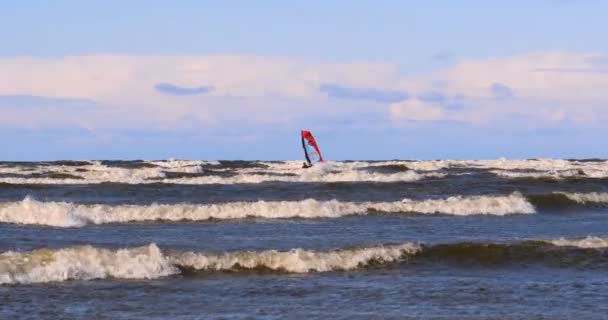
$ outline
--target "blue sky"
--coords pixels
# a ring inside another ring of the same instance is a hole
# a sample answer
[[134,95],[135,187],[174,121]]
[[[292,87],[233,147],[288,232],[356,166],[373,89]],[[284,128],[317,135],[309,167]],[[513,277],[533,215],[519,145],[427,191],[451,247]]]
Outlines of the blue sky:
[[0,160],[187,158],[224,159],[300,159],[299,129],[308,128],[316,135],[327,159],[584,157],[608,157],[605,123],[608,115],[608,26],[605,20],[608,2],[593,0],[481,1],[60,1],[5,1],[0,4],[0,132]]

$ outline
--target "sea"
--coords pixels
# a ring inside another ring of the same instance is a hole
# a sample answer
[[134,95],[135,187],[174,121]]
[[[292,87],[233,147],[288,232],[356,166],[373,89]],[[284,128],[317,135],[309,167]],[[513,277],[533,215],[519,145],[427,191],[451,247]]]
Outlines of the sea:
[[0,162],[0,319],[498,319],[608,319],[608,160],[599,159],[550,159],[327,161],[304,170],[301,161],[210,161],[174,160],[103,161]]

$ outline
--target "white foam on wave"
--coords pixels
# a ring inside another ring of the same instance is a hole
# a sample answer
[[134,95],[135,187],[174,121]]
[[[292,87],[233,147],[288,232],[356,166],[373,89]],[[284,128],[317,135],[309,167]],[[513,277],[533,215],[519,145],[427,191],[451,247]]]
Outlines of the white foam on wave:
[[155,244],[141,247],[128,249],[113,250],[96,248],[91,246],[82,246],[55,250],[49,249],[41,249],[23,253],[7,252],[0,254],[0,284],[33,283],[55,282],[75,279],[82,280],[111,278],[130,279],[153,279],[177,273],[178,269],[165,257]]
[[499,158],[501,159],[481,160],[453,160],[449,159],[441,160],[428,160],[406,161],[400,160],[367,162],[365,161],[349,162],[345,163],[341,162],[336,162],[340,166],[344,166],[351,169],[365,167],[384,166],[388,165],[395,166],[400,166],[419,171],[436,171],[449,168],[463,168],[480,169],[497,170],[497,172],[518,170],[519,172],[528,170],[530,174],[537,172],[545,172],[558,174],[562,173],[567,174],[580,174],[581,172],[591,177],[597,177],[608,176],[608,161],[583,161],[556,159],[513,159]]
[[393,245],[348,249],[343,249],[323,252],[310,250],[294,249],[284,252],[273,250],[258,252],[239,252],[214,255],[189,252],[176,255],[171,259],[174,264],[198,270],[213,271],[223,271],[239,269],[252,269],[263,268],[276,271],[296,273],[337,271],[351,270],[369,265],[371,263],[392,263],[406,259],[422,249],[418,244],[406,243],[399,245]]
[[558,159],[513,159],[499,158],[501,159],[481,160],[472,160],[462,161],[465,166],[472,166],[491,169],[492,168],[496,169],[509,170],[566,170],[571,169],[577,164],[568,160]]
[[[154,167],[123,168],[106,165],[99,161],[92,161],[85,165],[79,166],[54,165],[46,166],[0,167],[0,173],[37,174],[52,173],[73,175],[80,178],[57,179],[46,177],[0,177],[0,182],[19,184],[91,184],[109,182],[135,184],[155,183],[202,184],[262,183],[271,181],[288,182],[357,182],[361,181],[378,182],[386,182],[415,181],[426,178],[438,178],[446,176],[444,169],[455,168],[486,169],[497,175],[508,178],[549,178],[560,179],[573,177],[590,178],[608,178],[608,161],[594,161],[588,162],[557,159],[533,159],[529,160],[503,159],[495,160],[448,160],[394,161],[358,161],[350,162],[328,161],[316,164],[311,169],[301,169],[302,161],[258,162],[264,167],[222,168],[218,161],[186,160],[156,161],[145,161],[156,166]],[[402,166],[411,170],[390,174],[361,170],[367,167],[388,166]],[[204,173],[201,168],[206,165],[219,165],[214,171],[229,171],[236,174],[233,176],[221,176]],[[201,176],[167,179],[165,173],[169,171],[181,173],[201,173]]]
[[226,184],[274,182],[313,182],[320,183],[343,182],[411,182],[420,180],[426,177],[443,177],[443,175],[437,174],[422,174],[410,171],[392,174],[384,174],[364,172],[364,171],[351,170],[335,172],[330,172],[321,169],[317,170],[311,170],[309,169],[303,172],[298,172],[297,176],[282,176],[269,173],[265,175],[254,174],[240,174],[233,177],[227,177],[211,176],[190,178],[172,179],[166,179],[161,181],[167,183],[190,184]]
[[[595,161],[589,162],[564,160],[560,159],[535,159],[531,160],[496,160],[476,161],[472,162],[480,168],[493,169],[490,172],[503,177],[512,178],[541,178],[562,179],[575,177],[584,178],[604,178],[608,177],[608,161]],[[521,170],[519,171],[510,171],[512,170]]]
[[576,170],[565,170],[557,171],[553,170],[549,171],[520,172],[518,171],[496,170],[491,170],[490,172],[496,175],[501,177],[512,178],[522,178],[553,179],[558,180],[570,178],[603,178],[608,177],[608,171],[605,172],[601,171],[592,171],[581,169]]
[[[112,182],[116,183],[137,184],[167,183],[178,184],[229,184],[250,183],[254,184],[268,182],[315,182],[320,183],[343,182],[408,182],[417,181],[427,177],[439,178],[446,175],[441,173],[417,173],[412,171],[390,174],[371,173],[357,170],[352,170],[337,172],[331,172],[316,170],[299,171],[293,176],[279,175],[282,173],[268,172],[261,174],[253,174],[243,173],[230,177],[224,177],[216,175],[171,179],[166,179],[164,171],[160,168],[133,169],[114,168],[106,171],[92,171],[81,173],[74,173],[74,175],[82,177],[82,179],[29,178],[15,177],[0,178],[0,182],[15,184],[94,184]],[[191,172],[200,172],[200,167],[192,167]],[[186,168],[179,172],[188,172]]]
[[521,194],[516,192],[506,196],[473,196],[469,197],[457,196],[450,197],[446,199],[417,201],[405,199],[399,208],[404,211],[429,214],[434,213],[456,215],[476,215],[483,214],[500,216],[511,214],[531,214],[536,212],[534,206]]
[[577,161],[558,159],[502,159],[482,160],[429,160],[407,161],[394,160],[392,161],[378,161],[370,162],[362,161],[343,163],[338,162],[338,166],[342,166],[349,169],[359,169],[365,167],[388,166],[400,166],[421,172],[436,171],[452,168],[486,169],[497,175],[509,178],[518,178],[522,177],[539,178],[554,178],[558,179],[579,176],[579,177],[598,178],[608,177],[608,161]]
[[576,193],[560,192],[556,192],[556,194],[561,194],[571,200],[582,204],[589,203],[608,204],[608,193],[600,193],[596,192],[586,193]]
[[[78,178],[69,178],[61,179],[45,177],[18,177],[0,178],[0,182],[16,184],[78,184],[109,183],[131,183],[135,184],[144,183],[153,183],[165,177],[165,172],[169,171],[183,173],[197,173],[201,172],[201,165],[211,163],[206,161],[194,161],[158,162],[150,161],[157,167],[148,167],[128,168],[109,166],[104,164],[100,161],[91,161],[89,164],[78,166],[54,165],[34,167],[33,171],[23,172],[16,171],[6,173],[13,173],[30,174],[34,173],[41,174],[48,173],[67,174]],[[21,167],[16,168],[21,170]]]
[[354,270],[375,263],[393,263],[405,260],[422,249],[419,245],[411,243],[396,245],[384,245],[368,247],[322,251],[295,249],[284,251],[269,250],[258,252],[252,251],[212,254],[189,252],[164,253],[154,244],[133,248],[114,250],[84,246],[59,249],[41,249],[28,252],[7,252],[0,254],[0,284],[15,284],[57,282],[69,280],[82,280],[116,278],[121,279],[154,279],[180,273],[179,267],[207,271],[222,271],[263,268],[281,272],[299,273]]
[[24,172],[21,174],[29,174],[36,173],[41,174],[46,173],[67,174],[78,178],[61,178],[63,179],[44,177],[10,177],[0,178],[0,182],[15,184],[77,184],[113,182],[114,183],[127,183],[131,181],[134,183],[141,183],[150,182],[150,179],[161,178],[165,176],[164,169],[160,167],[148,168],[131,168],[109,167],[100,163],[99,161],[95,161],[90,164],[82,166],[67,166],[57,165],[42,167],[37,167],[34,172]]
[[0,174],[30,174],[34,172],[38,169],[37,167],[11,166],[0,165]]
[[41,202],[28,197],[19,202],[0,203],[0,222],[4,223],[21,224],[31,224],[52,226],[59,227],[75,227],[87,225],[87,220],[81,217],[78,213],[79,208],[84,209],[83,206],[76,205],[65,202]]
[[454,160],[437,160],[415,161],[403,161],[396,160],[392,161],[365,162],[357,162],[355,166],[360,168],[365,167],[370,167],[393,166],[400,166],[409,169],[419,171],[437,171],[448,168],[453,164]]
[[563,238],[552,240],[547,241],[547,242],[557,246],[565,246],[583,248],[608,248],[608,239],[591,236],[581,239],[567,239]]
[[365,215],[372,211],[392,213],[444,214],[460,216],[482,214],[490,215],[527,214],[536,212],[534,208],[519,192],[504,196],[476,196],[468,197],[456,196],[445,199],[413,200],[406,199],[392,202],[343,202],[335,200],[321,201],[310,199],[298,201],[274,201],[234,202],[202,205],[186,204],[117,205],[117,206],[98,204],[88,205],[65,202],[41,202],[28,197],[21,201],[0,204],[0,223],[33,224],[60,227],[78,227],[90,224],[121,223],[162,220],[163,221],[204,221],[212,219],[241,219],[254,217],[275,219],[288,218],[337,218],[350,215]]
[[146,163],[152,164],[160,167],[173,169],[176,168],[181,168],[205,165],[222,165],[219,161],[195,160],[187,160],[167,159],[169,160],[151,161],[143,161]]
[[[404,169],[407,169],[419,171],[437,171],[449,167],[453,162],[453,160],[439,160],[417,161],[393,160],[388,161],[350,161],[346,162],[336,161],[325,161],[322,163],[316,163],[312,168],[324,167],[342,171],[356,170],[360,170],[364,168],[369,168],[387,166],[400,166]],[[300,169],[302,165],[302,161],[285,161],[283,162],[271,162],[273,163],[262,162],[260,163],[267,165],[269,170],[286,172]]]

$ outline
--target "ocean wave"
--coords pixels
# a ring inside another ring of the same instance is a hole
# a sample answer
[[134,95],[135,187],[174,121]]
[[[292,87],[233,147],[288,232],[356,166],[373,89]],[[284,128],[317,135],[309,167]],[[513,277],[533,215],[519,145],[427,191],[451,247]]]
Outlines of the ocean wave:
[[601,160],[595,161],[586,161],[555,159],[496,159],[494,160],[466,160],[459,163],[455,162],[452,164],[467,167],[474,167],[486,169],[493,169],[507,171],[514,171],[545,172],[552,173],[556,172],[575,173],[584,173],[590,175],[603,173],[608,174],[608,161]]
[[560,192],[562,191],[545,194],[529,195],[528,197],[531,203],[540,208],[565,208],[583,205],[608,205],[608,193],[598,192],[580,193]]
[[586,239],[527,240],[508,243],[479,243],[475,242],[453,243],[422,246],[421,252],[412,257],[419,261],[446,264],[474,266],[490,266],[529,265],[538,264],[557,267],[604,268],[608,266],[608,257],[605,250],[608,239],[604,239],[591,237]]
[[474,196],[468,197],[456,196],[443,199],[413,200],[407,199],[391,202],[343,202],[335,200],[321,201],[310,199],[298,201],[276,201],[234,202],[202,205],[188,204],[117,205],[91,204],[78,204],[66,202],[44,202],[28,197],[21,201],[0,204],[0,223],[33,224],[60,227],[78,227],[92,224],[121,223],[151,221],[204,221],[212,219],[224,220],[231,219],[260,218],[280,219],[289,218],[337,218],[350,215],[364,215],[374,212],[393,213],[441,214],[462,216],[484,214],[489,215],[526,214],[535,213],[534,207],[519,192],[504,196]]
[[589,203],[604,204],[608,204],[608,193],[590,192],[592,193],[573,193],[562,192],[558,193],[575,202],[583,204]]
[[[587,173],[593,174],[594,172],[598,174],[603,173],[608,174],[608,160],[596,159],[592,161],[586,160],[542,159],[513,159],[499,158],[501,159],[481,160],[454,160],[450,159],[440,160],[401,160],[379,161],[360,161],[338,162],[330,162],[332,165],[346,169],[354,169],[366,167],[383,166],[403,167],[418,171],[436,171],[453,168],[485,169],[489,170],[524,171],[544,171],[548,172],[557,171],[576,171],[580,169]],[[301,165],[301,161],[286,161],[270,164],[270,168],[277,170],[294,169]]]
[[317,170],[308,169],[304,171],[297,171],[296,176],[284,175],[271,172],[264,174],[238,174],[232,177],[210,176],[179,179],[165,179],[161,181],[164,183],[189,184],[254,184],[268,182],[296,182],[319,183],[358,182],[411,182],[420,180],[426,178],[440,178],[445,176],[445,174],[435,173],[419,173],[411,171],[389,174],[372,173],[353,170],[341,171]]
[[200,184],[225,184],[279,182],[316,182],[321,183],[344,182],[403,182],[416,181],[427,178],[443,178],[453,169],[457,169],[460,175],[464,171],[478,172],[481,168],[503,178],[560,179],[608,178],[608,160],[585,161],[554,159],[511,160],[503,159],[496,160],[432,160],[408,161],[404,160],[382,161],[327,161],[316,165],[309,169],[301,169],[301,161],[204,161],[200,160],[134,161],[95,161],[36,163],[0,163],[0,182],[16,184],[85,184],[108,183],[142,184],[147,183]]
[[565,246],[583,248],[608,248],[608,239],[591,236],[581,239],[567,239],[563,238],[552,240],[546,241],[556,246]]
[[403,244],[336,250],[323,252],[310,250],[294,249],[284,252],[273,250],[258,252],[248,251],[213,255],[190,252],[173,256],[171,260],[176,265],[183,269],[188,269],[202,271],[233,271],[241,269],[265,269],[282,272],[295,273],[342,271],[357,269],[374,263],[383,264],[401,261],[419,251],[421,246],[411,243]]
[[379,267],[416,261],[418,265],[431,264],[498,267],[512,265],[529,265],[538,264],[555,267],[604,268],[608,265],[606,251],[608,239],[589,237],[584,239],[528,240],[508,243],[481,243],[469,242],[426,245],[412,242],[327,250],[293,249],[285,251],[270,250],[258,251],[243,251],[212,253],[206,252],[183,252],[172,250],[162,250],[155,244],[139,247],[113,250],[86,245],[59,249],[40,249],[27,252],[7,252],[0,254],[0,284],[17,284],[59,282],[69,280],[113,279],[154,279],[179,274],[186,275],[193,273],[268,271],[279,273],[308,273],[315,272],[348,271],[369,267]]
[[578,169],[576,170],[548,171],[518,171],[496,170],[490,170],[490,172],[500,177],[507,178],[512,178],[521,179],[525,178],[536,179],[557,180],[572,179],[579,179],[594,178],[599,179],[608,177],[608,172],[588,172],[582,169]]
[[[487,170],[491,173],[504,178],[517,178],[550,179],[557,180],[573,178],[608,178],[608,161],[597,159],[591,161],[583,160],[541,159],[496,159],[494,160],[438,160],[416,161],[385,161],[368,163],[369,168],[378,167],[387,167],[395,169],[410,169],[420,171],[434,171],[456,169],[466,169],[475,170],[480,169]],[[359,162],[355,165],[360,167],[363,163]]]
[[250,251],[215,254],[188,252],[163,252],[154,244],[137,248],[113,250],[84,246],[53,250],[49,249],[41,249],[28,252],[7,252],[0,255],[0,284],[36,283],[115,278],[122,279],[153,279],[176,274],[181,270],[212,271],[236,271],[246,269],[265,269],[279,272],[298,273],[352,270],[374,264],[383,264],[401,261],[421,249],[418,245],[410,243],[396,245],[384,245],[369,247],[320,251],[297,249],[283,252],[272,250],[258,252]]
[[152,165],[165,168],[179,168],[197,166],[220,166],[222,162],[218,161],[194,160],[182,160],[171,159],[167,160],[158,160],[154,161],[150,160],[144,162]]
[[147,246],[128,249],[113,250],[97,248],[90,246],[81,246],[56,250],[50,249],[41,249],[23,253],[11,252],[0,254],[0,284],[31,283],[56,282],[75,279],[82,280],[114,278],[125,279],[152,279],[178,273],[178,269],[169,262],[156,245],[152,244]]
[[[198,166],[174,168],[167,172],[162,167],[133,169],[117,168],[101,168],[94,166],[90,166],[84,171],[68,170],[63,172],[56,168],[55,175],[50,177],[37,175],[30,173],[26,176],[0,176],[0,182],[12,184],[93,184],[106,183],[147,184],[160,183],[201,185],[206,184],[256,184],[268,182],[297,182],[320,183],[353,182],[412,182],[427,178],[441,178],[447,175],[439,172],[420,173],[411,171],[388,174],[350,170],[343,171],[326,169],[299,169],[292,171],[261,171],[245,172],[253,169],[246,169],[238,171],[232,171],[224,169],[218,169],[207,171]],[[62,178],[59,174],[69,174],[72,178]]]

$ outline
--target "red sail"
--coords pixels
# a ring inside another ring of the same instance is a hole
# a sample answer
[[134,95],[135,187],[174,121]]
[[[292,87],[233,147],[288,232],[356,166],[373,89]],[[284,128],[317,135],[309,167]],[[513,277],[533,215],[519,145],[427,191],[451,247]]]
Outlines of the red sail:
[[302,130],[301,133],[302,140],[302,144],[304,149],[306,158],[307,158],[308,162],[311,162],[311,158],[316,160],[322,163],[323,160],[320,149],[315,139],[310,131]]

